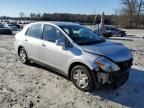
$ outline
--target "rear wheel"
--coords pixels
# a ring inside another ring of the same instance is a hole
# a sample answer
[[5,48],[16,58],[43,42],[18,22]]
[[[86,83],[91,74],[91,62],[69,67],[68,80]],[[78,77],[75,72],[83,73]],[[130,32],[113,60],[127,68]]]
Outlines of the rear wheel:
[[89,91],[93,90],[94,84],[94,82],[91,74],[90,73],[89,69],[86,67],[81,65],[77,65],[79,66],[76,66],[72,69],[71,74],[71,78],[75,86],[79,89],[86,92]]
[[20,48],[19,52],[19,56],[22,63],[24,64],[28,64],[29,62],[29,60],[26,52],[24,48]]
[[122,34],[120,33],[117,34],[118,37],[122,37]]

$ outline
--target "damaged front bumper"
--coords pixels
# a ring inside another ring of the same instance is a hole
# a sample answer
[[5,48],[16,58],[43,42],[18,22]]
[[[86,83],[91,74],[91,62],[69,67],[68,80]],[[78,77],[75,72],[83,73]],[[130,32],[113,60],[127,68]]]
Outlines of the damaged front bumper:
[[122,70],[115,72],[103,73],[105,72],[96,72],[94,69],[92,73],[93,75],[93,79],[94,77],[96,87],[99,88],[101,86],[107,85],[108,86],[112,86],[116,88],[119,87],[119,86],[124,84],[128,79],[131,68],[127,68],[129,69]]
[[120,70],[115,72],[105,72],[96,68],[94,69],[92,73],[93,77],[93,78],[95,81],[96,87],[97,87],[99,88],[102,84],[102,86],[105,85],[111,86],[111,85],[117,88],[119,86],[125,83],[128,79],[132,64],[133,64],[133,58],[132,58],[128,60],[123,62],[116,63],[120,68]]

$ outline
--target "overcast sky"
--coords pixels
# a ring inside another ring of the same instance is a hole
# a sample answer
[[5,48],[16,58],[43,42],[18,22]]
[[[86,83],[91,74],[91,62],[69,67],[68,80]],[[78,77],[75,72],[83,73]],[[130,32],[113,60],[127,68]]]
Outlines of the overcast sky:
[[97,13],[100,13],[105,12],[107,14],[113,14],[115,9],[121,8],[120,7],[120,0],[0,0],[0,16],[19,16],[19,15],[20,12],[24,12],[27,16],[31,13],[45,13],[43,12],[50,13],[71,13],[88,14],[93,14],[95,9],[96,14]]

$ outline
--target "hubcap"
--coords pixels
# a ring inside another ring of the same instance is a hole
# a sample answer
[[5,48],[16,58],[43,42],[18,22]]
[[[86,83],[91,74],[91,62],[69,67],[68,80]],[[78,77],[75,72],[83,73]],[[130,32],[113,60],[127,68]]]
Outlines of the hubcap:
[[21,50],[20,53],[20,58],[23,63],[27,62],[26,61],[26,54],[24,50]]
[[89,82],[89,80],[87,74],[80,69],[79,69],[75,71],[73,75],[73,78],[75,82],[75,84],[81,88],[86,88],[88,86]]

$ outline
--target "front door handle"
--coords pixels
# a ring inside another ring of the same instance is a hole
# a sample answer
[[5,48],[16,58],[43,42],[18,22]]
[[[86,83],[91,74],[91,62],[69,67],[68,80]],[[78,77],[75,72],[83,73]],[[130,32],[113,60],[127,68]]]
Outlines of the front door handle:
[[44,48],[46,46],[43,42],[42,45]]
[[25,41],[28,41],[26,38]]

